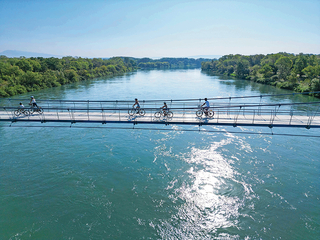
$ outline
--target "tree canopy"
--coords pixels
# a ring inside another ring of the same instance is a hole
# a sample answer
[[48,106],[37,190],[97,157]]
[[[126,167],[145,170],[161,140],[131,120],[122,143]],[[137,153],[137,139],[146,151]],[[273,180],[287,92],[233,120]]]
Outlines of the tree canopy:
[[5,56],[0,56],[0,97],[6,97],[51,87],[54,87],[97,77],[119,74],[134,70],[136,66],[135,62],[129,59],[123,59],[119,57],[108,59],[95,58],[91,59],[87,58],[76,58],[72,57],[54,58],[45,58],[41,57],[35,58],[27,58],[23,57],[17,58],[8,58]]
[[187,68],[199,68],[201,67],[201,63],[207,61],[211,61],[211,59],[207,59],[201,58],[197,59],[189,58],[163,58],[159,59],[141,58],[132,58],[136,63],[139,68],[144,69],[166,69]]
[[[211,73],[237,77],[237,78],[242,79],[250,80],[261,83],[268,84],[282,88],[289,89],[298,92],[309,92],[320,91],[320,55],[306,54],[301,53],[297,55],[285,53],[276,53],[278,54],[258,55],[252,55],[248,56],[242,55],[226,55],[222,57],[217,61],[209,61],[201,63],[201,70]],[[317,97],[320,97],[320,94],[316,94]]]

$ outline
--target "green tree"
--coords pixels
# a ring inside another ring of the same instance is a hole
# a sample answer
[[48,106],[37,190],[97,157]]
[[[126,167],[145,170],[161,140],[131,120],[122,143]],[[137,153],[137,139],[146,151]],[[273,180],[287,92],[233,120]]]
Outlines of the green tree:
[[16,64],[17,66],[25,72],[29,71],[33,71],[33,68],[29,61],[26,59],[23,58],[19,60]]
[[306,76],[307,78],[312,79],[316,78],[320,76],[320,65],[313,66],[309,65],[309,66],[303,69],[302,71]]
[[69,82],[73,83],[71,82],[77,82],[79,79],[79,77],[76,71],[72,69],[68,69],[70,70],[65,70],[64,73],[65,77],[69,80]]
[[31,65],[34,72],[39,72],[42,70],[41,63],[40,65],[39,61],[35,60],[31,60],[31,58],[29,61]]
[[273,68],[268,64],[264,64],[259,71],[259,73],[261,73],[264,79],[266,79],[272,77],[274,75]]
[[307,61],[306,56],[302,55],[304,54],[299,54],[299,55],[294,63],[293,68],[293,72],[294,70],[295,74],[300,75],[298,76],[302,75],[302,71],[306,66],[307,68]]
[[250,72],[249,67],[249,61],[244,59],[240,59],[242,60],[239,60],[236,66],[235,72],[237,77],[244,79],[246,79],[249,75]]
[[278,73],[279,79],[281,79],[286,80],[290,73],[291,68],[292,66],[292,62],[290,58],[285,56],[281,56],[275,63],[275,65],[278,69]]
[[[311,91],[320,91],[320,80],[319,78],[315,78],[313,80],[312,78],[311,84],[311,88],[310,86]],[[317,96],[320,96],[320,94],[317,94]]]

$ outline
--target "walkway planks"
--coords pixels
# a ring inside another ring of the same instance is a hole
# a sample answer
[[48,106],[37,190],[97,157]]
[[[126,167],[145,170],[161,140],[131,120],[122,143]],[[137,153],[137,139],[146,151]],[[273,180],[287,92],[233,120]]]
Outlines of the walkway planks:
[[162,117],[160,118],[156,118],[153,113],[148,113],[144,116],[129,116],[128,112],[120,111],[103,111],[99,112],[91,111],[63,111],[65,112],[53,111],[45,112],[41,114],[36,113],[29,116],[14,116],[12,112],[6,111],[0,111],[0,121],[17,122],[39,122],[44,123],[48,122],[75,123],[99,123],[103,124],[110,123],[148,124],[150,124],[200,125],[211,125],[240,126],[251,126],[274,127],[285,127],[320,128],[320,116],[306,116],[300,115],[280,114],[275,115],[271,113],[261,115],[249,113],[243,114],[231,114],[225,111],[221,112],[217,111],[213,118],[199,118],[193,112],[183,113],[177,113],[171,118]]

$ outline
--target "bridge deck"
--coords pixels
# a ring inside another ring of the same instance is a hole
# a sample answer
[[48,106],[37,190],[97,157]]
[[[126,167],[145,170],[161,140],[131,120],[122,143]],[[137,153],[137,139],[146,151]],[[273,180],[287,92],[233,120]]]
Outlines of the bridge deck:
[[0,111],[0,121],[21,122],[54,122],[77,123],[120,123],[143,124],[175,124],[180,125],[184,124],[189,125],[219,125],[242,126],[292,127],[320,128],[320,116],[310,116],[283,114],[259,114],[230,114],[226,112],[217,112],[213,118],[202,117],[202,118],[197,117],[194,113],[177,113],[171,118],[164,117],[156,118],[153,113],[146,113],[145,116],[141,116],[137,115],[131,116],[126,112],[113,112],[101,111],[103,112],[83,111],[76,112],[70,111],[63,112],[55,111],[49,111],[42,114],[35,113],[28,116],[21,115],[17,117],[11,112]]
[[[242,126],[293,127],[320,128],[320,101],[312,102],[298,102],[284,101],[281,103],[271,103],[264,100],[264,96],[257,96],[260,101],[255,103],[252,98],[253,96],[234,98],[229,97],[227,102],[225,98],[212,98],[210,108],[215,114],[213,118],[201,117],[196,117],[196,112],[200,110],[204,100],[198,99],[193,99],[173,100],[167,101],[168,107],[173,113],[173,118],[164,117],[156,118],[154,113],[159,111],[163,104],[163,100],[146,100],[140,101],[141,108],[146,112],[145,116],[141,116],[137,115],[131,116],[128,113],[132,111],[132,101],[101,101],[67,100],[38,100],[37,103],[44,110],[43,114],[34,113],[28,116],[15,116],[14,112],[21,103],[29,101],[28,99],[3,99],[0,103],[0,121],[17,122],[29,122],[94,123],[103,123],[156,124],[197,125],[219,125]],[[30,111],[34,109],[26,107],[25,109]]]

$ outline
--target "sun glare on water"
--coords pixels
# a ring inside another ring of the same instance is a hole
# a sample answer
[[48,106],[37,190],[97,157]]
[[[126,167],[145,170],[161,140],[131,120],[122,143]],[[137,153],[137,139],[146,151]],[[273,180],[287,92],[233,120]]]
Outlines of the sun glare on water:
[[[241,214],[241,208],[245,205],[246,199],[251,198],[252,192],[251,186],[241,180],[233,165],[237,158],[227,159],[219,151],[226,145],[233,141],[231,137],[226,140],[212,143],[210,147],[206,149],[202,149],[192,148],[191,153],[183,159],[190,165],[188,172],[190,181],[184,181],[174,192],[176,193],[171,197],[183,200],[182,206],[179,206],[178,213],[172,216],[170,220],[163,222],[161,230],[164,235],[183,239],[202,238],[207,238],[210,236],[216,236],[232,238],[237,238],[237,235],[229,235],[225,233],[219,234],[219,229],[234,228],[238,228],[239,217]],[[176,179],[169,184],[168,188],[172,188],[176,183]]]

